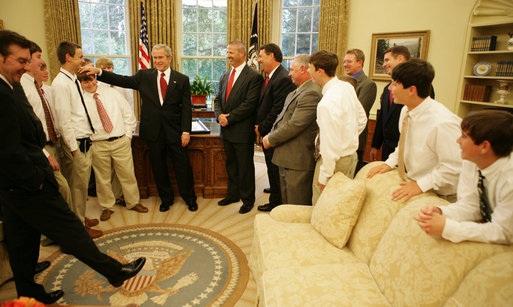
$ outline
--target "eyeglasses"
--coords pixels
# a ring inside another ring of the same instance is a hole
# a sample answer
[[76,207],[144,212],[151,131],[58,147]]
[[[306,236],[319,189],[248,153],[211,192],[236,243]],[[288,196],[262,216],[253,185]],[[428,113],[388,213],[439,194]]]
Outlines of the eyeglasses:
[[30,64],[31,60],[30,59],[22,58],[15,58],[14,56],[10,55],[8,56],[14,58],[14,60],[21,64],[21,65],[25,65]]

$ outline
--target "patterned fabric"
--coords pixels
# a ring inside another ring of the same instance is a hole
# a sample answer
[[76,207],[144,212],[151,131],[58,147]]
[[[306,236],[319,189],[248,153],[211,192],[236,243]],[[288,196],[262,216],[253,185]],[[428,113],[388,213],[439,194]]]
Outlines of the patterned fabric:
[[[447,202],[436,197],[428,197],[416,198],[398,212],[383,236],[372,257],[369,267],[370,271],[381,291],[392,305],[411,306],[440,306],[457,290],[460,284],[473,269],[485,259],[499,253],[513,250],[513,246],[467,242],[456,244],[443,239],[426,235],[412,217],[418,213],[419,209],[428,205],[436,205],[447,204]],[[482,283],[474,279],[468,281],[476,287],[483,287]]]
[[406,174],[404,156],[404,151],[405,143],[407,135],[408,127],[409,112],[406,112],[406,114],[403,120],[402,125],[399,142],[398,146],[399,146],[398,168],[398,172],[400,177],[403,181],[408,181],[408,177]]
[[265,306],[281,306],[285,307],[296,306],[390,306],[385,297],[381,294],[374,281],[366,265],[362,264],[333,264],[331,265],[319,265],[304,267],[292,267],[271,271],[265,272],[263,277],[264,281],[264,285],[265,300],[263,300]]
[[165,98],[167,90],[167,83],[165,77],[165,73],[162,72],[161,75],[160,81],[160,85],[162,100],[163,102],[165,99]]
[[270,215],[274,220],[283,222],[298,223],[310,223],[313,207],[305,205],[281,205],[271,210]]
[[44,96],[44,92],[43,87],[39,88],[36,80],[34,80],[35,86],[41,100],[45,118],[45,120],[50,141],[54,144],[56,144],[57,140],[57,135],[54,128],[52,117],[49,107],[46,100]]
[[453,295],[443,306],[509,306],[513,301],[513,252],[498,254],[483,261],[468,274],[460,285],[458,289]]
[[101,122],[106,132],[111,132],[113,129],[113,125],[103,105],[103,104],[99,98],[97,93],[96,92],[93,96],[93,97],[96,103],[97,109],[99,116]]
[[316,204],[312,212],[311,225],[318,231],[331,243],[338,248],[344,247],[358,218],[365,196],[365,184],[364,180],[358,179],[354,180],[350,179],[340,172],[337,172],[331,177]]
[[478,187],[477,187],[479,195],[480,201],[480,211],[484,222],[491,222],[491,210],[487,196],[485,187],[484,182],[485,177],[482,174],[480,170],[479,169],[479,174]]

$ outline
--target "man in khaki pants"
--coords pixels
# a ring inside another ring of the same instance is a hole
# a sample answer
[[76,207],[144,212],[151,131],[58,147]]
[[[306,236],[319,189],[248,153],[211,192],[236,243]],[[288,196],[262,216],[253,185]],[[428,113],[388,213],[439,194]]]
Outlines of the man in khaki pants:
[[105,221],[110,219],[116,199],[112,190],[112,166],[121,185],[127,208],[142,213],[148,212],[148,209],[139,203],[140,197],[134,171],[131,144],[132,135],[136,127],[136,119],[127,101],[114,89],[107,87],[98,88],[98,83],[94,76],[82,73],[77,76],[85,92],[84,99],[88,109],[91,110],[90,116],[95,132],[91,137],[94,144],[92,166],[95,172],[96,186],[98,200],[103,209],[100,220]]

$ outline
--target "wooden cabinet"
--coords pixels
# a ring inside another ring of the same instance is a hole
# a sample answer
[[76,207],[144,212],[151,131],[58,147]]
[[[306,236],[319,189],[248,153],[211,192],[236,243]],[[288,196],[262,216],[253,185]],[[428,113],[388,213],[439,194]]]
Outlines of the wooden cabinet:
[[[513,33],[513,17],[509,16],[502,16],[496,14],[505,14],[508,4],[495,1],[485,0],[478,1],[472,12],[467,32],[465,51],[461,73],[461,78],[458,96],[457,110],[458,116],[465,117],[469,112],[489,108],[495,108],[513,111],[513,76],[502,76],[498,75],[498,70],[499,62],[508,61],[513,62],[513,50],[507,50],[508,33]],[[469,99],[468,95],[465,95],[465,88],[470,85],[489,86],[491,90],[488,101],[478,101],[478,98]],[[489,51],[472,51],[473,39],[486,36],[496,36],[496,45],[495,50]],[[505,103],[495,103],[499,98],[497,91],[500,79],[509,82],[509,89],[510,93],[505,96]],[[483,69],[488,63],[492,69],[485,75],[479,76],[474,73],[474,67],[481,62]]]

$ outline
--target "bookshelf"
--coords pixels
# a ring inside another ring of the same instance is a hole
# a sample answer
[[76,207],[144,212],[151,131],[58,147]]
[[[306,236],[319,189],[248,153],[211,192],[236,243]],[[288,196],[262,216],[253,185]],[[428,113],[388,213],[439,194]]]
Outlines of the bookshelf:
[[[463,55],[463,63],[461,73],[456,111],[460,117],[465,117],[469,112],[480,110],[486,108],[495,108],[513,111],[513,66],[509,69],[504,69],[504,63],[501,70],[499,64],[506,62],[513,62],[513,50],[507,50],[508,33],[513,33],[513,17],[489,14],[479,14],[483,7],[490,7],[494,1],[484,0],[478,2],[472,11],[467,32],[466,39],[465,53]],[[482,37],[496,36],[495,46],[494,50],[472,51],[473,41]],[[505,102],[501,103],[493,103],[501,98],[497,91],[501,84],[499,81],[505,81],[509,83],[509,93],[505,97]],[[487,87],[490,93],[489,98],[485,101],[479,101],[488,95],[481,95]],[[506,12],[506,7],[499,7],[495,12]],[[477,63],[483,63],[476,73],[474,69]],[[474,93],[482,91],[476,95],[471,95],[471,89]],[[508,76],[501,75],[501,71]],[[489,65],[491,69],[485,69]]]

